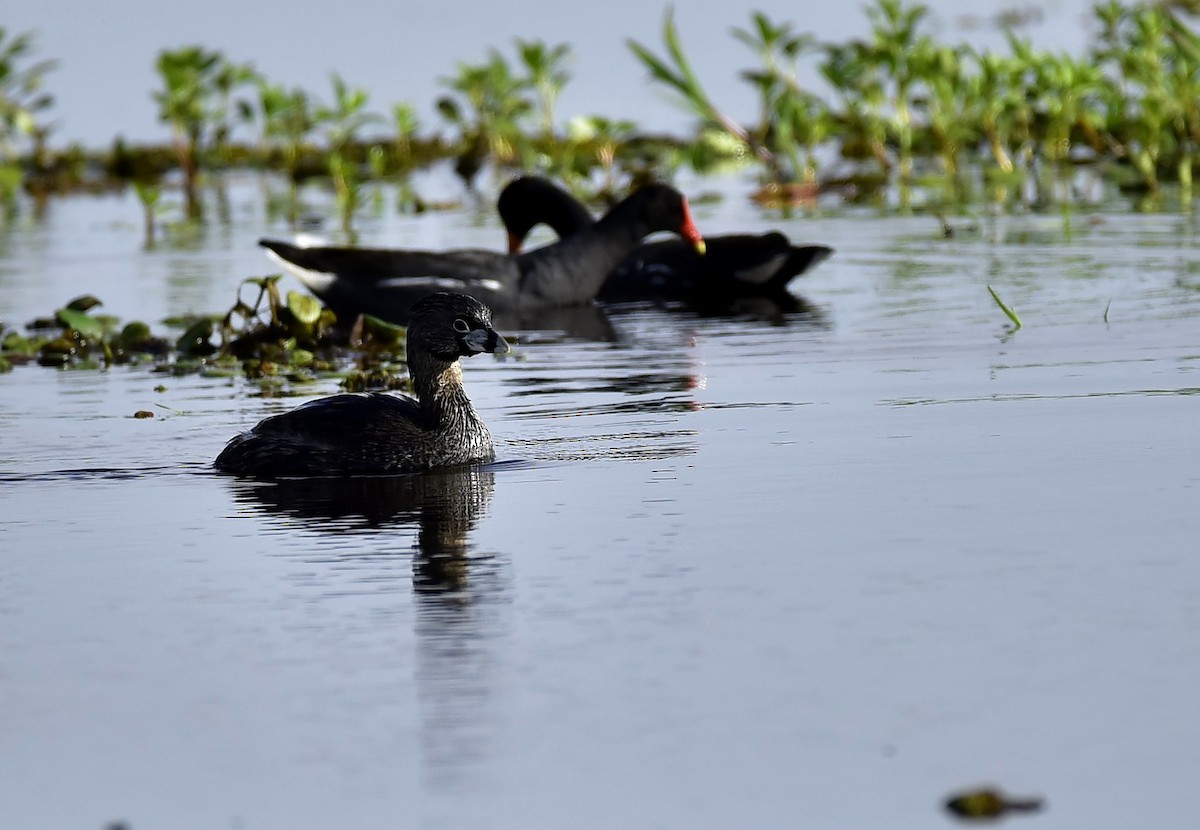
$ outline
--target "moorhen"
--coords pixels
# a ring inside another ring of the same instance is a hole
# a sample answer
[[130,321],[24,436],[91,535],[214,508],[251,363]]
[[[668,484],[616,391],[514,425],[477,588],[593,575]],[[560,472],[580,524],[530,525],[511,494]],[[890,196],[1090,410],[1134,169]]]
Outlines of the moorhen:
[[[606,279],[595,298],[603,302],[624,302],[649,299],[676,299],[698,301],[723,301],[746,296],[770,296],[784,293],[789,282],[833,254],[832,248],[822,245],[795,246],[779,231],[759,235],[745,234],[706,237],[706,252],[702,257],[680,240],[662,240],[640,245],[623,258]],[[516,179],[502,191],[498,201],[499,212],[508,234],[510,252],[518,252],[531,229],[545,222],[564,240],[589,227],[594,221],[588,209],[563,189],[541,177],[529,176]]]
[[453,291],[468,294],[489,305],[495,312],[516,312],[583,304],[593,300],[606,278],[646,236],[659,230],[677,233],[700,255],[706,246],[692,219],[686,198],[667,185],[648,185],[613,207],[604,217],[555,244],[526,253],[510,254],[479,249],[435,251],[368,248],[302,247],[276,240],[262,239],[259,244],[344,319],[364,312],[398,324],[406,324],[413,304],[434,291]]

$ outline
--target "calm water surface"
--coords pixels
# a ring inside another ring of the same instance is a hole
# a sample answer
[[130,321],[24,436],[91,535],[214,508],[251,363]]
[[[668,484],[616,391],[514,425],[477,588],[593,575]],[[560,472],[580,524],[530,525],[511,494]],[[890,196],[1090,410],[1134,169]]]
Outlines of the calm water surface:
[[[499,442],[492,467],[367,483],[248,483],[212,475],[206,467],[230,435],[298,401],[263,398],[245,381],[163,376],[133,367],[98,373],[19,367],[0,379],[0,805],[10,826],[98,828],[119,819],[136,828],[503,827],[523,828],[938,827],[946,793],[982,782],[1049,799],[1030,827],[1194,827],[1186,798],[1200,768],[1200,639],[1198,419],[1200,284],[1195,217],[1109,210],[1075,218],[1067,240],[1058,217],[956,220],[963,232],[943,241],[934,220],[851,211],[781,220],[756,213],[733,183],[726,201],[696,209],[708,232],[775,227],[838,252],[795,287],[814,308],[804,315],[709,318],[642,308],[610,316],[607,340],[526,331],[514,356],[467,361],[467,387]],[[256,182],[231,187],[229,224],[143,252],[133,196],[55,201],[45,219],[0,229],[0,315],[11,328],[88,291],[124,320],[227,308],[240,279],[270,271],[252,240],[287,229],[265,219]],[[500,246],[503,232],[484,210],[401,218],[387,210],[363,223],[364,244]],[[1015,334],[987,294],[989,283],[1025,318]]]

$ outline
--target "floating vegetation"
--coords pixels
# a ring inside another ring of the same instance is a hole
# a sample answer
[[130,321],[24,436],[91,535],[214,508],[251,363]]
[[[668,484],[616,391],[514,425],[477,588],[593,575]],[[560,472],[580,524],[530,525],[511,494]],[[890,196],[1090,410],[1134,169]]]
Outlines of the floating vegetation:
[[1042,798],[1013,798],[993,789],[978,789],[955,794],[948,798],[945,803],[946,810],[955,816],[966,821],[983,822],[995,821],[1009,814],[1038,812],[1044,807]]
[[[154,95],[174,137],[169,147],[128,147],[119,141],[100,159],[75,147],[57,152],[48,147],[50,95],[42,91],[54,61],[33,61],[31,36],[0,37],[0,110],[12,114],[0,120],[0,202],[12,203],[23,186],[34,194],[135,184],[146,213],[146,240],[153,240],[158,181],[173,168],[183,172],[186,217],[201,218],[200,171],[240,166],[278,170],[288,180],[287,215],[297,222],[297,187],[315,177],[332,189],[347,235],[370,182],[392,179],[401,209],[422,210],[429,205],[413,192],[407,173],[434,160],[451,159],[469,186],[480,167],[546,172],[583,191],[598,173],[607,194],[653,177],[669,178],[683,165],[704,173],[729,164],[761,167],[765,205],[811,204],[819,192],[878,201],[897,192],[903,207],[919,192],[927,203],[966,203],[981,194],[996,202],[1038,205],[1082,199],[1073,179],[1082,167],[1130,192],[1155,194],[1168,184],[1190,203],[1200,143],[1200,34],[1191,18],[1196,4],[1099,2],[1092,10],[1096,34],[1084,55],[1043,51],[1018,34],[1019,15],[998,20],[1008,35],[1008,49],[991,52],[939,41],[929,7],[900,0],[874,0],[866,7],[867,37],[823,43],[797,25],[756,11],[730,34],[747,50],[748,65],[739,75],[758,105],[758,115],[749,125],[734,121],[701,85],[670,11],[663,20],[661,51],[632,39],[626,43],[653,83],[669,88],[697,121],[693,135],[681,138],[647,136],[633,121],[577,113],[560,132],[555,105],[570,78],[571,46],[517,39],[513,59],[493,48],[484,60],[460,62],[443,79],[437,110],[451,137],[420,127],[412,102],[390,102],[387,117],[368,111],[367,93],[334,74],[332,101],[267,79],[253,67],[196,44],[159,52],[156,67],[162,83]],[[803,87],[803,61],[811,61],[833,91],[827,99]],[[246,147],[229,140],[239,124],[254,125],[260,139]]]
[[[102,301],[90,295],[78,297],[49,315],[29,322],[24,333],[0,330],[0,372],[31,363],[63,369],[104,369],[118,365],[150,365],[155,372],[174,375],[201,374],[208,377],[241,377],[256,383],[265,394],[284,394],[320,379],[341,377],[345,388],[359,391],[409,388],[403,349],[406,329],[363,315],[348,330],[339,326],[335,315],[312,296],[294,291],[282,294],[278,286],[279,275],[248,278],[241,283],[234,304],[223,314],[168,319],[165,324],[181,331],[174,339],[155,335],[147,323],[136,321],[124,325],[115,317],[95,313]],[[161,383],[155,391],[166,391]]]
[[34,362],[44,366],[85,369],[156,360],[166,354],[169,348],[166,341],[151,335],[147,325],[134,322],[122,328],[116,318],[90,312],[102,303],[89,295],[77,298],[58,310],[51,316],[34,320],[27,327],[28,335],[13,331],[0,332],[0,358],[11,366]]

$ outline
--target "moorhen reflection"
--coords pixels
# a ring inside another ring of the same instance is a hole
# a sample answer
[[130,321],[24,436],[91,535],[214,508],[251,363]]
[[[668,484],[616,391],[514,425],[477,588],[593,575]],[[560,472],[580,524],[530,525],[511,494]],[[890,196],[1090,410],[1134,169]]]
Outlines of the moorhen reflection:
[[[424,473],[395,476],[337,478],[286,478],[273,481],[239,480],[232,483],[234,499],[253,510],[291,522],[299,521],[306,529],[322,534],[353,536],[358,532],[417,529],[412,582],[416,591],[462,591],[468,586],[469,535],[488,508],[494,489],[494,472],[487,467],[461,466],[428,471]],[[390,535],[372,532],[367,538],[386,544]],[[387,551],[371,550],[372,555]]]

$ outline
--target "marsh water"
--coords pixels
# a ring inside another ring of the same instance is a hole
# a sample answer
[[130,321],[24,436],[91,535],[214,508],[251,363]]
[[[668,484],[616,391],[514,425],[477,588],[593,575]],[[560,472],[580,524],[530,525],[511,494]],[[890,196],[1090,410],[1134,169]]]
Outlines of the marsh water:
[[[1200,770],[1200,556],[1200,337],[1200,219],[1177,211],[1139,213],[1118,197],[1071,214],[1069,234],[1059,213],[950,218],[959,232],[945,240],[935,219],[840,207],[782,219],[752,206],[746,181],[718,182],[726,198],[694,207],[705,233],[778,228],[797,240],[832,244],[837,254],[791,286],[805,301],[797,314],[756,307],[713,318],[645,306],[520,333],[514,354],[467,361],[467,388],[499,444],[494,466],[383,481],[251,483],[212,474],[207,464],[234,432],[337,386],[319,383],[300,398],[265,397],[247,380],[158,375],[143,367],[71,372],[23,365],[0,377],[0,812],[10,827],[251,828],[652,828],[939,827],[946,794],[981,783],[1048,800],[1029,827],[1194,827],[1189,793]],[[10,329],[89,292],[125,321],[227,309],[242,278],[271,272],[254,239],[289,231],[266,213],[258,180],[231,181],[224,219],[145,251],[133,195],[65,198],[0,228],[0,315]],[[503,232],[486,208],[400,216],[388,196],[361,221],[362,244],[501,247]],[[985,290],[989,284],[1024,318],[1016,332]]]

